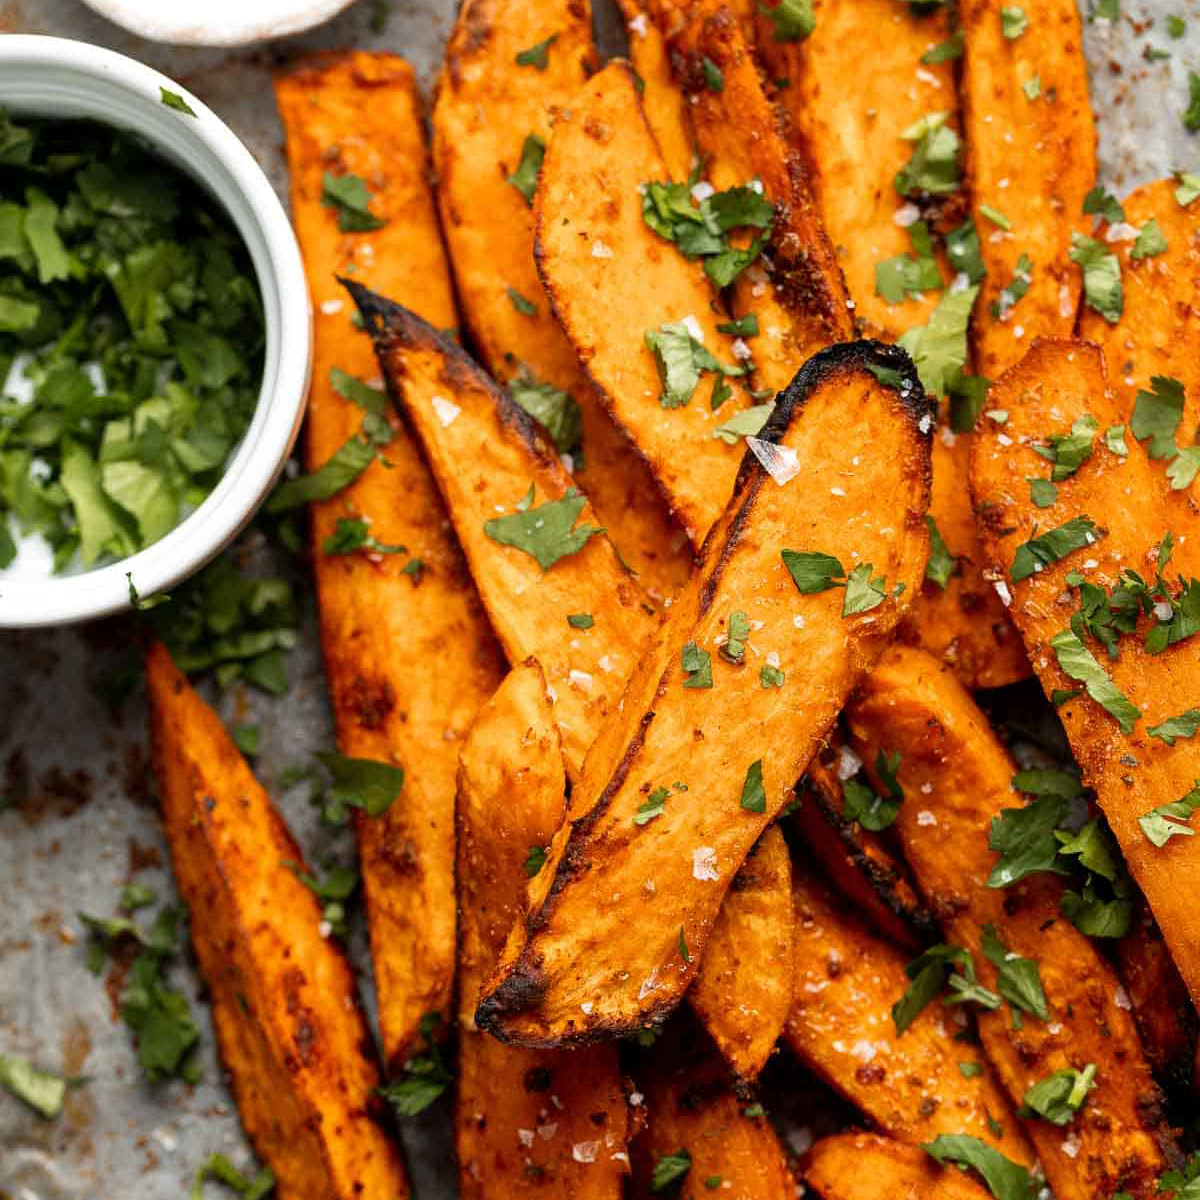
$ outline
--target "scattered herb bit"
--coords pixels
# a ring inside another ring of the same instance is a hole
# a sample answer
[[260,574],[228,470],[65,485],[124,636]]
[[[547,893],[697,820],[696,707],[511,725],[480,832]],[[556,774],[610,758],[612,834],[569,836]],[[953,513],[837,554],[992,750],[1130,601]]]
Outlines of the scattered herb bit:
[[663,813],[666,800],[670,797],[669,789],[663,787],[658,787],[653,790],[648,797],[638,808],[632,823],[638,826],[642,826],[648,823]]
[[1080,516],[1042,534],[1034,536],[1017,548],[1010,571],[1010,577],[1015,582],[1019,582],[1072,553],[1096,542],[1104,534],[1088,516]]
[[920,294],[929,290],[941,290],[945,285],[933,253],[933,247],[927,224],[919,220],[907,228],[916,254],[906,253],[875,263],[875,290],[890,304],[899,304],[910,294]]
[[710,92],[719,93],[724,92],[724,77],[720,68],[707,56],[703,56],[702,67],[706,86]]
[[1028,101],[1033,103],[1041,94],[1041,83],[1040,74],[1035,74],[1022,83],[1022,90]]
[[1052,506],[1057,501],[1057,489],[1054,483],[1048,480],[1037,478],[1029,478],[1025,481],[1030,485],[1030,495],[1031,501],[1038,509]]
[[962,224],[945,235],[945,241],[947,254],[953,267],[967,276],[969,283],[974,284],[981,282],[986,276],[986,268],[983,262],[979,237],[973,220],[969,215]]
[[520,160],[516,170],[507,177],[507,181],[522,195],[527,204],[531,205],[545,155],[546,145],[540,137],[530,134],[524,138]]
[[940,1164],[951,1162],[971,1167],[982,1177],[996,1200],[1034,1200],[1038,1190],[1030,1173],[1025,1167],[1013,1162],[991,1146],[970,1135],[960,1134],[941,1134],[931,1143],[921,1145]]
[[547,382],[538,381],[527,371],[511,379],[508,386],[510,396],[523,410],[541,424],[549,435],[560,455],[572,455],[578,467],[583,435],[582,415],[578,404],[570,394]]
[[531,845],[527,856],[523,863],[524,872],[528,878],[532,878],[538,874],[547,861],[548,848],[537,845]]
[[1193,708],[1168,719],[1157,726],[1148,727],[1147,732],[1149,736],[1157,738],[1169,746],[1173,746],[1177,738],[1192,738],[1200,728],[1200,709]]
[[1183,125],[1190,132],[1200,131],[1200,74],[1194,71],[1188,71],[1189,104],[1182,114]]
[[1137,260],[1165,253],[1169,247],[1160,227],[1155,219],[1151,217],[1141,228],[1130,252],[1131,259]]
[[245,1177],[223,1154],[215,1153],[197,1172],[189,1196],[189,1200],[203,1200],[205,1182],[211,1179],[224,1185],[235,1193],[243,1200],[262,1200],[274,1190],[276,1181],[272,1172],[267,1169],[260,1170],[251,1178]]
[[997,299],[991,306],[990,310],[993,316],[1001,320],[1006,319],[1014,306],[1027,292],[1032,280],[1033,265],[1027,254],[1021,253],[1015,266],[1012,280],[1000,292]]
[[538,310],[537,305],[527,299],[513,288],[507,287],[506,293],[514,308],[518,312],[523,315],[530,316],[536,315]]
[[323,554],[338,556],[364,551],[368,551],[380,554],[402,554],[407,552],[407,548],[399,544],[388,544],[380,541],[369,533],[370,527],[366,519],[361,517],[339,518],[333,532],[327,536],[322,545]]
[[767,664],[760,669],[760,686],[765,689],[776,687],[782,687],[785,681],[785,673],[777,667]]
[[404,1077],[379,1088],[379,1094],[390,1103],[397,1114],[402,1117],[415,1116],[422,1112],[444,1093],[453,1081],[453,1076],[443,1056],[442,1048],[433,1035],[441,1019],[441,1013],[433,1012],[421,1017],[420,1031],[424,1044],[424,1051],[408,1059],[404,1066]]
[[1105,20],[1112,22],[1118,21],[1121,15],[1120,0],[1089,0],[1088,9],[1088,21]]
[[944,195],[957,191],[961,183],[959,160],[960,140],[954,129],[947,124],[949,113],[935,112],[926,115],[902,132],[901,138],[915,144],[910,161],[895,175],[894,186],[900,195],[905,197],[923,194]]
[[703,372],[709,371],[728,376],[739,376],[745,374],[744,367],[728,367],[720,363],[690,332],[685,322],[666,322],[657,330],[647,331],[644,335],[645,344],[653,353],[663,389],[658,399],[662,407],[668,409],[684,406],[690,402]]
[[1082,268],[1085,299],[1087,305],[1097,311],[1111,324],[1118,323],[1123,311],[1123,293],[1119,261],[1115,253],[1104,243],[1074,232],[1068,258]]
[[931,316],[928,324],[909,329],[898,341],[912,358],[923,386],[932,396],[939,397],[952,393],[963,380],[963,369],[967,355],[966,333],[969,319],[979,288],[978,284],[957,290],[952,287],[945,292]]
[[1179,39],[1185,36],[1186,32],[1186,21],[1178,15],[1170,14],[1166,17],[1166,26],[1168,34],[1172,39]]
[[1069,801],[1082,792],[1078,779],[1064,772],[1022,772],[1013,779],[1013,786],[1034,795],[1035,799],[1022,807],[1003,809],[991,822],[988,847],[1000,855],[987,881],[987,886],[993,888],[1007,887],[1030,874],[1047,871],[1066,875],[1066,868],[1058,862],[1059,843],[1054,833],[1067,814]]
[[707,1177],[704,1181],[705,1188],[709,1190],[715,1190],[721,1187],[723,1182],[723,1177],[718,1175]]
[[1085,196],[1082,210],[1085,215],[1098,215],[1111,226],[1125,221],[1124,210],[1117,197],[1098,184],[1091,189]]
[[1124,437],[1125,425],[1114,425],[1105,431],[1105,444],[1108,450],[1117,457],[1124,458],[1128,456],[1128,449]]
[[1148,440],[1147,453],[1153,459],[1172,457],[1178,453],[1175,435],[1181,420],[1184,406],[1184,389],[1179,380],[1165,376],[1153,376],[1151,382],[1151,391],[1140,389],[1136,395],[1131,427],[1134,437],[1140,440]]
[[773,40],[777,42],[796,42],[804,40],[812,33],[815,27],[815,19],[812,0],[781,0],[776,6],[768,8],[759,3],[759,11],[770,20],[773,26]]
[[984,377],[964,375],[960,373],[951,385],[949,391],[951,427],[955,433],[967,433],[971,432],[985,404],[990,381]]
[[346,903],[357,888],[359,881],[358,870],[353,867],[338,866],[331,869],[323,880],[303,871],[299,864],[285,860],[281,865],[285,867],[319,899],[325,902],[322,911],[322,918],[328,925],[332,935],[345,940],[348,934]]
[[925,571],[925,578],[931,581],[944,590],[957,567],[959,561],[949,551],[934,518],[930,515],[926,515],[925,520],[929,531],[930,541],[930,552]]
[[756,436],[760,433],[774,408],[774,403],[751,406],[742,410],[713,430],[713,436],[731,445],[736,444],[739,438]]
[[748,621],[744,612],[735,611],[730,614],[726,640],[719,650],[722,658],[736,665],[741,665],[744,661],[746,645],[750,633]]
[[1051,639],[1051,645],[1055,652],[1060,667],[1067,676],[1084,684],[1089,696],[1100,705],[1116,720],[1123,733],[1129,734],[1141,715],[1141,711],[1120,692],[1096,659],[1072,630],[1062,630]]
[[888,828],[894,823],[900,807],[899,800],[878,795],[868,785],[853,777],[843,782],[843,815],[847,820],[854,821],[869,831],[878,832]]
[[255,757],[260,753],[261,745],[261,728],[257,725],[246,724],[235,727],[232,731],[232,739],[240,751],[247,757]]
[[1099,430],[1099,423],[1091,414],[1085,413],[1076,419],[1069,433],[1049,435],[1044,445],[1037,445],[1033,447],[1037,453],[1054,464],[1051,480],[1056,483],[1061,482],[1073,475],[1081,465],[1092,457],[1095,437]]
[[1174,193],[1176,201],[1181,207],[1188,207],[1200,194],[1200,174],[1192,174],[1180,172],[1176,176],[1179,184]]
[[555,32],[542,41],[518,53],[515,57],[515,63],[519,66],[533,67],[540,71],[546,70],[549,60],[549,50],[559,36],[559,32]]
[[1000,940],[993,925],[985,924],[982,931],[982,947],[984,955],[997,969],[997,989],[1011,1007],[1034,1016],[1043,1021],[1048,1020],[1050,1015],[1040,977],[1038,965],[1034,960],[1012,955]]
[[843,584],[835,583],[836,578],[845,576],[845,571],[838,558],[818,552],[798,552],[786,549],[781,552],[781,556],[800,594],[815,594]]
[[691,964],[692,958],[686,940],[684,927],[682,925],[679,930],[678,941],[678,947],[681,958],[685,964]]
[[983,1073],[983,1068],[979,1063],[971,1061],[961,1061],[957,1064],[961,1075],[965,1078],[974,1078],[979,1076]]
[[716,327],[721,332],[737,337],[751,337],[758,336],[760,332],[757,315],[753,312],[747,313],[733,321],[719,322]]
[[[265,507],[266,512],[276,514],[292,510],[313,502],[331,498],[355,481],[376,458],[377,446],[371,439],[360,434],[351,437],[320,467],[312,472],[284,482],[274,490]],[[390,441],[390,426],[387,434]]]
[[24,1059],[0,1052],[0,1085],[8,1089],[12,1094],[46,1119],[52,1119],[60,1115],[68,1086],[67,1082],[52,1073],[40,1070]]
[[332,368],[329,374],[329,382],[335,392],[367,412],[383,417],[389,408],[386,392],[368,385],[338,368]]
[[164,87],[160,86],[160,98],[163,105],[174,110],[195,118],[197,114],[186,101],[183,96]]
[[371,195],[365,183],[358,175],[348,173],[338,176],[326,171],[323,176],[322,200],[325,206],[336,209],[339,231],[344,232],[366,232],[382,228],[387,222],[370,211]]
[[963,53],[963,40],[960,32],[956,32],[948,39],[936,45],[922,54],[920,61],[926,65],[933,65],[961,58]]
[[762,767],[762,759],[753,762],[748,769],[745,777],[741,794],[740,804],[742,809],[748,811],[756,813],[764,813],[766,809],[766,798],[763,784]]
[[405,776],[401,767],[373,760],[349,757],[330,752],[320,752],[315,756],[329,772],[331,776],[327,802],[330,807],[332,823],[340,823],[336,818],[347,808],[358,808],[371,817],[380,816],[390,808],[402,790]]
[[583,613],[569,614],[567,618],[568,624],[574,628],[584,630],[589,629],[594,626],[595,622],[593,616],[589,613]]
[[1195,810],[1200,807],[1200,779],[1197,779],[1191,790],[1177,801],[1154,808],[1137,819],[1146,838],[1159,849],[1175,836],[1194,836],[1195,830],[1187,823]]
[[946,1004],[975,1002],[990,1010],[999,1008],[1000,997],[977,984],[973,958],[969,951],[957,946],[938,944],[930,948],[906,965],[905,973],[912,982],[891,1009],[897,1035],[902,1035],[924,1009],[942,992],[948,982],[954,994],[945,1000]]
[[1023,35],[1027,30],[1029,21],[1024,9],[1017,6],[1003,6],[1000,10],[1001,23],[1003,36],[1007,39],[1014,40]]
[[691,1169],[692,1161],[690,1153],[685,1149],[681,1149],[673,1154],[659,1157],[654,1163],[650,1191],[655,1192],[662,1192],[681,1182]]
[[1011,222],[1004,214],[990,205],[986,204],[979,204],[979,210],[980,214],[992,223],[1001,229],[1006,231],[1010,231],[1012,227]]
[[686,688],[711,688],[713,684],[711,665],[711,655],[698,647],[697,643],[690,641],[681,648],[681,668],[688,675],[682,684]]
[[1062,1127],[1071,1122],[1083,1104],[1089,1092],[1095,1085],[1096,1068],[1094,1063],[1089,1063],[1081,1070],[1070,1068],[1058,1070],[1029,1088],[1024,1095],[1021,1116],[1036,1115]]
[[572,487],[562,498],[502,517],[488,520],[484,525],[485,534],[500,544],[509,545],[535,558],[542,570],[547,572],[556,562],[581,550],[592,537],[604,533],[606,529],[588,524],[575,527],[575,523],[587,503],[586,498]]

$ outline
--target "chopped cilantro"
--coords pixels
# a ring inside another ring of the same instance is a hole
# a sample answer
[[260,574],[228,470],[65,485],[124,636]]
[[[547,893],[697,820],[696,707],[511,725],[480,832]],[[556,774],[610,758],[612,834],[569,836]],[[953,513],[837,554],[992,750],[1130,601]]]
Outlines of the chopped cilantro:
[[985,203],[979,205],[979,210],[980,214],[993,224],[1005,231],[1010,231],[1012,227],[1011,222],[1001,211]]
[[388,544],[380,541],[370,534],[368,521],[361,517],[344,517],[338,519],[335,529],[323,542],[322,548],[323,554],[336,556],[365,551],[381,554],[400,554],[407,553],[407,547],[397,544]]
[[1082,268],[1085,300],[1088,306],[1098,312],[1111,324],[1117,323],[1122,315],[1124,302],[1119,260],[1116,255],[1102,242],[1074,232],[1068,258]]
[[421,1017],[420,1029],[424,1045],[422,1052],[409,1058],[404,1066],[404,1076],[378,1089],[380,1095],[391,1104],[395,1112],[402,1117],[415,1116],[422,1112],[447,1090],[454,1079],[440,1046],[433,1036],[442,1016],[435,1012]]
[[952,392],[960,382],[967,355],[966,333],[970,314],[979,290],[978,284],[957,290],[952,287],[945,292],[931,316],[928,324],[910,329],[898,341],[912,358],[923,386],[933,396],[940,397]]
[[962,224],[945,235],[946,250],[951,263],[956,270],[966,274],[969,283],[976,284],[982,281],[987,273],[983,262],[979,237],[973,220],[969,215]]
[[1174,193],[1177,204],[1182,207],[1188,207],[1200,194],[1200,174],[1192,174],[1180,172],[1176,176],[1179,184]]
[[1191,790],[1178,800],[1155,808],[1138,818],[1138,823],[1148,840],[1159,849],[1175,836],[1194,836],[1195,832],[1187,823],[1195,810],[1200,807],[1200,779],[1196,779]]
[[575,523],[588,501],[576,488],[570,488],[562,498],[485,522],[484,533],[493,540],[515,548],[535,558],[542,570],[547,572],[556,562],[581,550],[592,537],[604,533],[604,528],[586,524],[576,527]]
[[1170,248],[1156,220],[1151,217],[1141,228],[1130,252],[1131,259],[1138,260],[1164,253]]
[[276,1181],[272,1172],[267,1169],[260,1170],[251,1178],[244,1176],[223,1154],[215,1153],[197,1171],[189,1196],[189,1200],[203,1200],[205,1182],[210,1179],[220,1183],[234,1192],[243,1200],[262,1200],[274,1190]]
[[750,765],[745,776],[740,799],[740,806],[744,810],[756,813],[764,813],[766,809],[766,800],[763,782],[762,762],[760,758]]
[[971,1061],[961,1061],[957,1064],[962,1076],[969,1079],[982,1075],[983,1069],[979,1063]]
[[523,869],[527,878],[532,878],[538,874],[547,861],[547,848],[539,845],[531,845],[526,858],[523,863]]
[[240,751],[247,757],[256,757],[261,751],[261,727],[257,725],[245,724],[235,727],[231,732],[232,739]]
[[936,45],[922,54],[920,61],[927,65],[935,65],[943,62],[961,58],[963,53],[963,40],[961,32],[956,32],[948,39]]
[[522,195],[527,204],[531,205],[544,158],[546,147],[545,142],[538,136],[531,134],[524,139],[519,163],[515,171],[507,177],[507,181]]
[[835,557],[817,552],[800,552],[784,549],[781,556],[800,594],[815,594],[839,585],[834,580],[845,575],[845,571],[840,561]]
[[595,622],[593,616],[589,613],[583,613],[569,614],[567,618],[568,624],[574,628],[584,630],[589,629],[594,626]]
[[744,612],[735,611],[730,614],[726,642],[720,649],[721,658],[740,666],[744,661],[746,645],[749,635],[749,624]]
[[349,757],[330,752],[320,752],[316,756],[330,773],[331,781],[328,791],[328,799],[335,813],[346,808],[361,809],[367,816],[376,817],[386,813],[402,791],[405,775],[401,767],[374,760]]
[[348,935],[346,903],[359,885],[359,876],[356,867],[336,866],[322,879],[306,872],[295,862],[285,861],[280,864],[285,867],[319,899],[325,902],[322,911],[322,919],[327,922],[333,935],[344,940]]
[[1007,318],[1012,308],[1027,292],[1032,280],[1033,263],[1023,252],[1019,257],[1015,267],[1012,281],[1002,289],[990,310],[993,316],[1002,320]]
[[895,188],[902,197],[921,194],[944,195],[958,190],[961,182],[959,158],[960,140],[953,128],[947,124],[948,112],[935,112],[926,115],[902,132],[901,137],[915,144],[911,159],[897,174],[894,181]]
[[365,183],[359,176],[349,173],[338,176],[326,171],[323,176],[322,199],[325,206],[333,208],[337,211],[338,227],[341,232],[368,232],[382,227],[388,222],[370,212],[371,195]]
[[61,1112],[68,1086],[66,1081],[51,1073],[40,1070],[24,1059],[0,1052],[0,1085],[6,1088],[16,1097],[44,1118],[53,1119]]
[[869,831],[878,832],[888,828],[894,823],[900,807],[899,801],[877,795],[873,789],[857,779],[851,778],[843,782],[843,815],[847,820],[856,822]]
[[1037,478],[1029,478],[1025,481],[1030,485],[1030,498],[1035,507],[1042,508],[1053,506],[1057,499],[1057,489],[1054,483],[1048,480]]
[[1131,420],[1131,429],[1135,438],[1141,441],[1149,440],[1147,452],[1152,459],[1172,457],[1179,452],[1174,437],[1181,420],[1185,401],[1183,386],[1178,380],[1164,376],[1153,376],[1151,382],[1151,391],[1139,390],[1135,398],[1135,405]]
[[1088,21],[1105,20],[1111,22],[1119,20],[1121,15],[1120,0],[1089,0],[1088,7]]
[[365,411],[380,416],[385,415],[388,409],[388,402],[386,392],[368,385],[338,368],[331,368],[328,381],[335,392]]
[[1056,483],[1061,482],[1073,475],[1080,467],[1092,457],[1095,437],[1099,430],[1099,422],[1088,412],[1076,418],[1068,434],[1053,434],[1048,437],[1044,446],[1033,446],[1036,452],[1054,464],[1051,480]]
[[757,336],[760,332],[757,315],[751,311],[734,320],[725,322],[718,322],[717,327],[718,331],[731,335],[745,338]]
[[706,86],[710,92],[719,93],[724,92],[724,77],[720,67],[707,56],[703,56],[702,67]]
[[685,964],[690,964],[692,960],[691,954],[687,945],[685,934],[685,930],[682,925],[679,930],[678,939],[678,948],[680,956]]
[[1022,87],[1023,92],[1029,102],[1034,102],[1041,94],[1042,87],[1041,83],[1040,74],[1035,74],[1023,82]]
[[779,0],[779,4],[769,8],[759,3],[759,11],[770,20],[773,26],[773,40],[777,42],[796,42],[804,40],[812,33],[815,27],[815,18],[812,0]]
[[1148,735],[1157,738],[1169,746],[1174,745],[1177,738],[1192,738],[1200,728],[1200,709],[1193,708],[1169,718],[1160,724],[1147,728]]
[[931,581],[944,590],[957,567],[959,561],[949,551],[933,516],[926,515],[925,520],[930,534],[930,552],[925,571],[925,578]]
[[1104,534],[1087,516],[1080,516],[1042,534],[1034,536],[1017,548],[1010,571],[1010,577],[1015,582],[1019,582],[1076,551],[1094,543]]
[[510,396],[523,410],[541,424],[549,435],[560,455],[572,455],[578,464],[583,432],[582,414],[577,401],[568,393],[547,382],[539,381],[526,371],[509,381],[508,388]]
[[373,441],[359,434],[351,437],[317,470],[282,483],[272,494],[265,505],[267,513],[281,513],[317,501],[329,499],[354,482],[376,458],[377,448]]
[[671,796],[668,789],[664,787],[658,787],[651,792],[646,800],[638,807],[637,812],[633,819],[633,823],[638,826],[643,826],[663,814],[666,800]]
[[169,90],[164,87],[160,86],[160,100],[163,105],[176,111],[195,118],[197,114],[180,94]]
[[1060,667],[1068,677],[1084,684],[1089,696],[1106,710],[1117,721],[1122,733],[1129,734],[1142,713],[1115,685],[1093,655],[1074,632],[1068,629],[1059,632],[1050,640]]
[[1036,961],[1011,954],[1001,941],[994,927],[985,923],[982,932],[982,947],[984,955],[997,969],[997,989],[1011,1007],[1046,1021],[1050,1015]]
[[951,428],[956,433],[968,433],[972,431],[979,415],[985,404],[990,381],[984,377],[963,375],[959,373],[949,386]]
[[1104,436],[1107,449],[1118,458],[1125,458],[1128,454],[1128,449],[1124,437],[1125,425],[1114,425],[1107,429]]
[[1027,30],[1029,21],[1024,9],[1017,6],[1003,6],[1000,10],[1001,23],[1003,36],[1007,39],[1014,40],[1022,36]]
[[538,313],[537,305],[527,299],[521,294],[511,287],[506,287],[506,293],[515,310],[519,313],[526,316],[534,316]]
[[667,322],[657,330],[645,332],[644,339],[646,346],[653,353],[663,389],[659,397],[660,404],[667,409],[684,406],[690,402],[703,372],[710,371],[729,376],[745,375],[745,368],[724,366],[692,335],[685,322]]
[[1172,39],[1179,39],[1185,36],[1186,32],[1186,21],[1178,15],[1170,14],[1166,17],[1166,26],[1168,34]]
[[540,71],[546,70],[549,60],[549,50],[560,35],[556,31],[543,40],[520,52],[515,57],[515,65],[533,67]]
[[939,1163],[951,1162],[971,1167],[981,1176],[996,1200],[1033,1200],[1039,1190],[1028,1169],[1010,1160],[993,1147],[972,1136],[963,1134],[941,1134],[930,1143],[923,1143],[922,1147]]
[[692,1159],[689,1151],[681,1148],[673,1154],[658,1157],[654,1163],[650,1191],[656,1193],[665,1191],[680,1183],[691,1169]]
[[760,669],[760,686],[765,689],[776,687],[782,687],[785,681],[785,673],[777,667],[767,664]]
[[688,675],[682,684],[686,688],[711,688],[713,684],[710,653],[699,648],[696,642],[690,641],[681,648],[681,669]]
[[1185,128],[1190,132],[1200,131],[1200,74],[1194,71],[1188,71],[1188,77],[1189,101],[1188,106],[1181,115]]
[[918,294],[928,290],[940,290],[945,286],[935,257],[927,224],[918,220],[907,228],[917,255],[906,253],[878,262],[875,267],[875,292],[892,305],[901,303],[907,294]]
[[892,1007],[892,1016],[897,1035],[901,1035],[949,983],[954,994],[945,1000],[946,1004],[975,1002],[992,1011],[1000,1006],[1000,997],[979,985],[976,977],[973,958],[969,951],[957,946],[939,944],[929,948],[905,966],[905,973],[911,982],[901,997]]
[[751,437],[760,433],[774,408],[773,403],[752,406],[742,410],[713,430],[713,436],[731,445],[736,444],[741,437]]

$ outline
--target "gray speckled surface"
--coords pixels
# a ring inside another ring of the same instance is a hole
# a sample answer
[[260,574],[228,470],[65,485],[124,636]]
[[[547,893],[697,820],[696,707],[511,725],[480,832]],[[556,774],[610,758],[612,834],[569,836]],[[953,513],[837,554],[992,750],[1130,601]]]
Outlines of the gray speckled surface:
[[[108,989],[86,971],[77,911],[111,914],[122,886],[135,876],[169,898],[172,888],[150,792],[141,696],[136,692],[114,713],[96,693],[95,682],[137,663],[131,624],[113,621],[85,628],[34,634],[0,634],[0,794],[16,802],[0,815],[0,1050],[27,1056],[48,1068],[91,1080],[71,1093],[62,1119],[46,1123],[0,1092],[0,1200],[79,1200],[96,1196],[175,1200],[185,1195],[197,1166],[216,1149],[250,1162],[215,1056],[205,1005],[194,1004],[203,1024],[203,1083],[152,1088],[142,1082],[125,1028],[116,1017]],[[429,84],[453,16],[453,0],[395,0],[383,32],[371,32],[372,0],[362,0],[324,28],[274,45],[233,52],[177,49],[146,43],[99,18],[75,0],[0,0],[0,31],[51,33],[97,42],[145,60],[183,81],[231,123],[280,187],[284,183],[281,137],[268,82],[271,66],[279,57],[318,47],[357,44],[403,52]],[[1200,69],[1200,0],[1128,4],[1120,24],[1090,24],[1087,34],[1105,180],[1119,193],[1175,168],[1200,167],[1200,136],[1188,137],[1179,119],[1189,69]],[[262,726],[261,776],[270,784],[282,768],[332,744],[309,599],[302,647],[291,657],[293,688],[283,700],[268,701],[235,688],[223,698],[223,712],[232,722],[251,718]],[[417,1194],[430,1200],[454,1194],[446,1106],[403,1130]],[[347,835],[321,832],[300,788],[280,800],[287,818],[314,859],[351,849]],[[1170,42],[1160,24],[1167,11],[1188,17],[1188,37]],[[774,1092],[796,1090],[795,1068],[777,1063],[770,1073]],[[199,979],[183,964],[173,976],[194,1001],[200,996]],[[1141,55],[1147,43],[1172,50],[1171,60],[1148,64]],[[354,938],[361,963],[361,929]]]

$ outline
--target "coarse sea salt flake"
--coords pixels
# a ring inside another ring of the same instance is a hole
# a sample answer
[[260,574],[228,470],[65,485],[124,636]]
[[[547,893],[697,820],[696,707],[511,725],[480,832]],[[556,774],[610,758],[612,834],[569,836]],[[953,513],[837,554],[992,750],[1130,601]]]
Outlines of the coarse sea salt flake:
[[614,251],[601,239],[597,238],[593,243],[591,253],[593,257],[599,259],[610,259],[614,257]]
[[996,580],[993,584],[995,590],[1002,603],[1007,607],[1010,607],[1012,603],[1012,594],[1006,583],[1002,580]]
[[593,679],[592,675],[587,672],[576,669],[570,669],[568,673],[568,677],[571,683],[586,690],[590,690]]
[[519,1129],[517,1131],[518,1141],[522,1146],[527,1148],[533,1145],[535,1135],[535,1131],[530,1129]]
[[687,314],[681,319],[681,323],[685,326],[690,336],[697,342],[703,343],[705,339],[704,332],[696,317],[691,314]]
[[575,1161],[582,1163],[594,1163],[601,1144],[600,1140],[575,1143],[572,1147],[572,1156]]
[[691,196],[697,203],[701,203],[715,194],[715,188],[709,181],[701,180],[692,186],[691,191]]
[[764,469],[779,486],[784,486],[800,472],[802,465],[796,452],[788,446],[782,446],[754,437],[746,437],[746,444]]
[[443,428],[449,427],[460,414],[462,409],[451,401],[440,395],[434,395],[431,400],[431,404],[438,419]]
[[938,822],[935,814],[928,810],[922,810],[917,813],[916,819],[919,826],[937,826]]
[[342,311],[345,301],[335,298],[320,303],[320,311],[325,315],[332,315]]
[[1127,1011],[1131,1010],[1132,1006],[1130,998],[1123,986],[1118,986],[1114,993],[1114,1002],[1117,1007]]
[[640,13],[628,21],[628,29],[641,38],[645,38],[647,31],[647,15],[644,13]]
[[851,778],[859,772],[863,764],[861,759],[849,746],[841,746],[837,768],[837,777],[843,782]]
[[893,222],[898,226],[905,228],[910,226],[920,219],[920,209],[914,204],[908,203],[896,209],[893,215]]
[[699,846],[693,852],[692,857],[694,878],[700,881],[715,881],[719,879],[715,849],[709,846]]
[[918,424],[918,428],[921,434],[928,434],[932,428],[933,424],[933,418],[931,414],[927,413],[920,418]]

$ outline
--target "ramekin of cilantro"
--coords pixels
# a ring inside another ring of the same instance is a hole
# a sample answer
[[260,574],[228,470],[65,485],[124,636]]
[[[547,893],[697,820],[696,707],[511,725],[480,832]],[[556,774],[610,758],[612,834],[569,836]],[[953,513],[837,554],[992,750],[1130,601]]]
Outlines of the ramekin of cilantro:
[[[214,115],[148,66],[62,38],[0,38],[0,627],[48,624],[103,615],[173,585],[213,556],[255,512],[287,459],[302,415],[310,349],[309,310],[299,253],[283,208],[249,152]],[[39,102],[48,71],[53,97]]]

